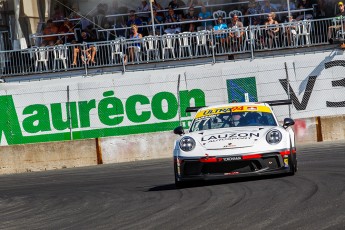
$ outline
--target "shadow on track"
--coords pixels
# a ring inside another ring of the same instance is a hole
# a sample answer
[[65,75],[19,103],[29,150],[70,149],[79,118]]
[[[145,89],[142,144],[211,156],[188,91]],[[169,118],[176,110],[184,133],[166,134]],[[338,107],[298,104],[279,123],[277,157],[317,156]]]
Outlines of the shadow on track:
[[202,181],[191,181],[183,188],[177,188],[174,183],[170,184],[166,184],[153,187],[147,190],[148,192],[155,191],[161,191],[178,190],[188,188],[198,187],[211,186],[224,184],[239,183],[253,181],[263,180],[279,178],[285,177],[289,177],[288,175],[282,174],[275,174],[271,175],[255,176],[250,177],[234,178],[218,179]]

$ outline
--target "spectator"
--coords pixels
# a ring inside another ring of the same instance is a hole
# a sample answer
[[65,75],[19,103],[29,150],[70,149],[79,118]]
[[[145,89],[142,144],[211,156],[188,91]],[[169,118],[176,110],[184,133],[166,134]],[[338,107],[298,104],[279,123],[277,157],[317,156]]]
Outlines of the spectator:
[[[190,7],[188,10],[188,14],[185,15],[184,20],[185,21],[192,21],[190,20],[196,21],[198,19],[195,13],[195,11],[194,7]],[[185,29],[183,30],[186,31],[191,32],[195,32],[197,28],[196,27],[196,23],[194,22],[192,22],[188,24],[184,24]]]
[[64,12],[63,11],[61,7],[57,4],[54,7],[54,12],[52,16],[52,19],[55,20],[61,20],[65,18]]
[[155,0],[153,0],[152,4],[152,8],[156,10],[163,10],[163,7]]
[[200,5],[200,4],[199,0],[188,0],[187,6],[190,7],[194,7]]
[[148,12],[146,13],[142,13],[138,14],[138,17],[144,22],[148,22],[150,7],[146,0],[141,0],[141,6],[138,7],[138,12]]
[[297,32],[296,29],[297,27],[296,22],[297,22],[293,17],[293,16],[288,17],[288,22],[285,27],[285,33],[284,35],[287,39],[287,45],[289,46],[293,45],[293,41],[295,40]]
[[235,14],[231,20],[231,23],[227,26],[232,29],[229,34],[230,37],[232,42],[234,45],[234,51],[239,50],[240,46],[242,43],[244,34],[244,30],[243,23],[240,21],[239,20],[238,15]]
[[130,39],[134,40],[133,41],[133,43],[128,47],[129,53],[129,61],[134,62],[135,57],[135,53],[139,53],[141,49],[141,43],[138,41],[134,41],[142,39],[142,34],[138,33],[138,27],[136,25],[132,25],[131,28],[131,32]]
[[[155,9],[153,9],[153,13],[155,28],[155,33],[156,35],[160,35],[161,33],[161,29],[160,31],[161,26],[156,26],[156,24],[160,24],[163,23],[163,18],[157,14],[157,10]],[[148,23],[150,25],[152,25],[152,18],[149,18]],[[151,35],[152,33],[152,29],[153,28],[149,27],[148,28],[150,32]]]
[[[300,9],[305,9],[312,8],[312,4],[311,4],[310,0],[299,0],[298,5],[297,3],[297,8]],[[306,11],[304,12],[300,12],[302,13],[298,16],[297,16],[296,20],[298,21],[304,19],[311,19],[313,18],[312,13],[314,12]]]
[[87,32],[83,31],[81,34],[81,37],[79,41],[77,42],[81,44],[82,45],[75,46],[74,51],[73,57],[73,61],[72,65],[77,65],[77,56],[78,56],[80,52],[84,52],[81,55],[81,60],[82,60],[84,64],[89,64],[91,60],[91,63],[95,64],[95,56],[97,51],[96,47],[91,43],[95,41],[91,38],[91,37]]
[[168,7],[170,9],[175,9],[179,8],[179,4],[178,4],[177,0],[171,0],[173,1],[169,2]]
[[[340,24],[328,27],[328,39],[331,44],[332,44],[334,40],[332,34],[333,30],[335,32],[341,29],[344,30],[345,26],[345,24],[338,23]],[[339,13],[335,16],[340,19],[345,16],[345,12],[344,3],[340,1],[341,2],[338,2]],[[343,28],[341,28],[341,25],[343,25]]]
[[[184,5],[180,4],[184,2],[179,2],[176,0],[171,0],[173,1],[169,2],[168,8],[170,9],[174,9],[174,10],[179,8],[183,6]],[[176,16],[177,14],[180,18],[183,13],[182,10],[176,10],[175,14],[176,12]]]
[[56,26],[54,24],[51,18],[47,22],[45,27],[43,31],[43,35],[45,35],[48,37],[43,37],[42,46],[46,46],[48,45],[52,46],[55,45],[58,39],[57,35],[58,33],[59,28]]
[[[254,0],[250,0],[248,4],[248,8],[245,14],[246,15],[252,15],[259,14],[261,13],[261,9],[259,4]],[[252,25],[253,25],[253,21],[256,20],[254,21],[259,22],[261,21],[260,16],[251,16],[253,17],[249,17],[249,24]]]
[[261,8],[261,12],[264,13],[268,13],[276,11],[276,9],[271,6],[270,0],[265,0],[263,6]]
[[274,21],[275,15],[276,14],[272,12],[270,13],[269,13],[267,17],[267,21],[265,23],[265,28],[269,44],[269,48],[272,48],[273,42],[274,39],[278,36],[279,30],[278,22],[275,19]]
[[[180,22],[180,17],[176,14],[174,13],[174,9],[170,8],[168,11],[168,14],[166,18],[165,23],[169,23]],[[176,33],[180,33],[181,31],[181,29],[180,24],[171,24],[170,26],[169,24],[165,30],[165,33],[172,34]]]
[[77,5],[78,4],[73,4],[71,13],[70,14],[68,17],[71,19],[74,19],[81,18],[81,12],[80,14],[79,9]]
[[[290,11],[296,10],[296,6],[294,1],[293,0],[289,0],[289,3]],[[282,5],[281,10],[284,11],[288,11],[287,1],[286,3],[285,1]],[[281,13],[281,16],[289,16],[286,14],[282,15]],[[291,15],[293,15],[292,13]],[[287,18],[288,20],[288,17]]]
[[228,42],[228,39],[224,30],[228,29],[227,24],[224,22],[222,17],[220,15],[217,20],[216,24],[213,28],[216,40],[220,41],[220,42],[222,46],[226,43],[224,42]]
[[[136,25],[137,27],[142,25],[142,20],[138,18],[137,17],[134,10],[131,10],[129,16],[129,18],[127,22],[127,27],[131,27],[132,25]],[[142,28],[138,29],[139,32],[143,31],[142,30]]]
[[[207,10],[205,6],[202,6],[201,11],[198,16],[199,16],[198,19],[201,20],[207,20],[212,18],[212,16],[211,12],[207,11]],[[211,21],[205,21],[200,23],[202,23],[202,26],[199,26],[197,29],[198,31],[203,30],[211,30],[213,28],[212,23]]]
[[[61,34],[70,33],[74,33],[74,27],[72,23],[70,22],[68,18],[65,18],[63,23],[59,28],[58,33]],[[60,45],[62,43],[68,43],[72,42],[75,37],[74,34],[70,34],[72,35],[65,35],[61,38],[59,38],[63,41],[60,41]]]

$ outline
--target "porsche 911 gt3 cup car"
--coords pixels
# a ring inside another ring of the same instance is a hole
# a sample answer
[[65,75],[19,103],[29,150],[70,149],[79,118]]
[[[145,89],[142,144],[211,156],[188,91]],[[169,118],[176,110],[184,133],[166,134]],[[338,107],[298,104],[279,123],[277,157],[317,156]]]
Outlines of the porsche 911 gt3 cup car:
[[173,133],[181,135],[175,142],[174,151],[174,160],[175,182],[176,186],[183,186],[187,181],[194,180],[202,180],[232,177],[282,173],[287,173],[293,175],[297,169],[297,162],[294,133],[291,127],[295,122],[290,118],[285,118],[283,126],[279,125],[277,119],[268,103],[252,103],[234,103],[202,108],[197,111],[189,129],[189,132],[185,134],[183,128],[180,126],[175,129]]

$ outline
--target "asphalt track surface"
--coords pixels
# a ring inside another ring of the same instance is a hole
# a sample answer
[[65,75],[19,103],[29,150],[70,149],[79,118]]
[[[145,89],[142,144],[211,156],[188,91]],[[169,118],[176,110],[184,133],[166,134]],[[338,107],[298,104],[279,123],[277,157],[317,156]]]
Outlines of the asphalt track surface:
[[299,172],[294,176],[269,176],[246,179],[226,180],[195,184],[190,188],[176,189],[173,183],[173,171],[171,159],[137,162],[58,170],[54,171],[0,176],[0,229],[192,229],[313,229],[345,229],[345,146],[344,142],[322,143],[298,147]]

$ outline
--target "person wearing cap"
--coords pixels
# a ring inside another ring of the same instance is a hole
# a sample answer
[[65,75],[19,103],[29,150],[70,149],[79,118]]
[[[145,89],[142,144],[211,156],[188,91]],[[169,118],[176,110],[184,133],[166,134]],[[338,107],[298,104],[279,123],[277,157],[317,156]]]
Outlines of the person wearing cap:
[[337,17],[339,23],[338,23],[335,25],[328,27],[328,40],[332,45],[333,41],[334,41],[332,35],[334,30],[335,34],[338,30],[342,29],[344,31],[345,26],[345,22],[341,23],[340,19],[341,20],[344,20],[341,18],[345,17],[345,12],[344,3],[340,1],[339,3],[338,1],[338,6],[339,12],[336,16],[336,19]]

